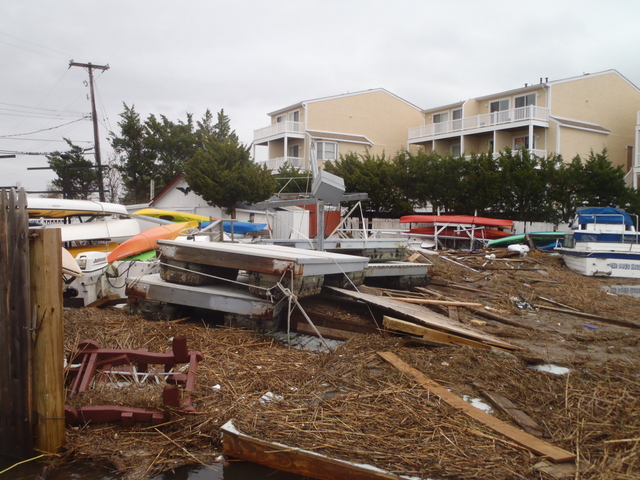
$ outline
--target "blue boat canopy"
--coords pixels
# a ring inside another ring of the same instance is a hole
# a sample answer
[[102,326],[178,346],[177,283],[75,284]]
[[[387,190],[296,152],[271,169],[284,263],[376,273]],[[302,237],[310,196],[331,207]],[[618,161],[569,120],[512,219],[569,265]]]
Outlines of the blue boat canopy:
[[631,216],[623,210],[618,209],[611,207],[594,207],[590,208],[586,208],[582,209],[577,212],[578,220],[578,224],[588,224],[592,223],[605,224],[622,224],[630,226],[634,226]]

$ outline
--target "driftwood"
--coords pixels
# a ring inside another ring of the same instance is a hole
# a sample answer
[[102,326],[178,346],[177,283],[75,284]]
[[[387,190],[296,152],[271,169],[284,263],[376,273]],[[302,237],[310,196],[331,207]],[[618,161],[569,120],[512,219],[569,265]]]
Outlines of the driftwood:
[[418,370],[405,363],[401,359],[391,352],[377,352],[381,357],[425,388],[437,395],[445,402],[484,424],[489,428],[507,437],[511,440],[539,455],[545,456],[558,463],[574,461],[576,456],[572,453],[549,443],[501,421],[481,410],[472,406],[457,395],[442,387]]
[[635,329],[640,329],[640,324],[623,320],[617,319],[608,318],[574,310],[564,309],[540,305],[535,307],[543,309],[576,316],[585,318],[604,323]]

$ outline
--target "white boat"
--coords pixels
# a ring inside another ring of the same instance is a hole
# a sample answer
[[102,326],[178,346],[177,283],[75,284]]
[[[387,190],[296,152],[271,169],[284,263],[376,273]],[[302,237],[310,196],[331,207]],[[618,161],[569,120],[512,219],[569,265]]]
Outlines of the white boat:
[[103,252],[108,251],[118,244],[140,233],[140,226],[138,221],[130,217],[124,205],[86,200],[61,199],[30,197],[27,200],[27,211],[32,224],[50,228],[59,228],[61,232],[61,238],[64,245],[74,257],[83,252],[96,250]]
[[571,230],[566,234],[562,247],[556,247],[555,251],[561,254],[567,266],[586,276],[594,276],[624,278],[640,278],[640,239],[637,227],[637,219],[632,219],[631,215],[622,210],[609,207],[579,209],[571,225]]

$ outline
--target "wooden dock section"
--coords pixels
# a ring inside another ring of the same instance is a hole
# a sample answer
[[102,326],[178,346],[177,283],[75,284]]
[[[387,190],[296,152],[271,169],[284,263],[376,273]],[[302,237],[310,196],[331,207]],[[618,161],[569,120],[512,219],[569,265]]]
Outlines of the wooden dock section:
[[351,284],[359,285],[364,281],[365,271],[370,259],[363,257],[273,245],[211,242],[181,242],[160,240],[157,247],[161,264],[161,278],[172,282],[192,285],[200,283],[218,283],[226,279],[231,279],[240,271],[246,271],[249,278],[250,292],[262,296],[274,296],[279,292],[272,288],[279,284],[300,296],[319,294],[323,285],[344,286]]
[[275,304],[270,301],[247,292],[247,288],[240,285],[226,284],[222,285],[188,286],[167,282],[161,279],[159,274],[144,275],[138,279],[127,278],[127,294],[130,299],[168,303],[212,310],[255,318],[270,319],[277,317],[285,303]]

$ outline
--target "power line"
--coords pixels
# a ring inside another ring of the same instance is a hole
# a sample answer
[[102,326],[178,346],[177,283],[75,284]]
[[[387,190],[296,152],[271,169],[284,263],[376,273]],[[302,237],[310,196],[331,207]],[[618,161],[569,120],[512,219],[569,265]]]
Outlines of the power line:
[[[36,47],[56,53],[65,56],[61,58],[69,58],[70,55],[66,53],[57,51],[47,47],[25,40],[19,38],[5,33],[0,31],[0,35],[1,35],[32,45]],[[56,57],[24,47],[0,40],[0,44],[1,43],[8,45],[34,53],[52,58],[59,58],[61,57]]]
[[4,135],[0,135],[0,138],[8,138],[6,139],[13,137],[31,135],[33,134],[42,132],[52,130],[75,123],[79,122],[84,120],[84,118],[80,119],[79,119],[56,126],[48,128],[38,130],[33,132],[16,134]]

